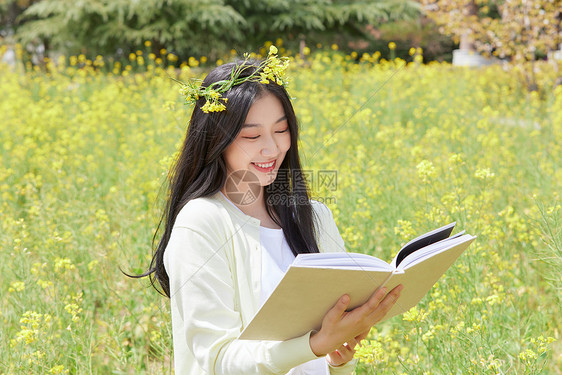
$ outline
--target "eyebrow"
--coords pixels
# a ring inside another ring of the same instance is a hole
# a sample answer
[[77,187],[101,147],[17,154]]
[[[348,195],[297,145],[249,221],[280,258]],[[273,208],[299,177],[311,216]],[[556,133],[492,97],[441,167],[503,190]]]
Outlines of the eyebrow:
[[[246,123],[242,125],[242,128],[246,128],[257,127],[263,126],[260,124],[250,123]],[[274,124],[276,124],[285,120],[287,120],[286,114],[285,116],[283,116],[276,121],[275,122]]]

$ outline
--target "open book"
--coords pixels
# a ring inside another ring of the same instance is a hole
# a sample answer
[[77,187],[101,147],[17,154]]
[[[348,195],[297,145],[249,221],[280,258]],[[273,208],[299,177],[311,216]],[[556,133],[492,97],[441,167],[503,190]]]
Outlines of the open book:
[[370,255],[355,253],[331,253],[299,254],[291,265],[278,285],[242,333],[239,338],[249,340],[285,340],[303,335],[312,329],[319,330],[324,316],[334,305],[338,298],[345,294],[351,297],[350,309],[363,305],[379,287],[386,286],[389,291],[400,283],[404,286],[399,299],[383,320],[405,312],[417,304],[476,237],[461,232],[449,237],[456,223],[452,223],[427,233],[407,243],[398,253],[390,264]]

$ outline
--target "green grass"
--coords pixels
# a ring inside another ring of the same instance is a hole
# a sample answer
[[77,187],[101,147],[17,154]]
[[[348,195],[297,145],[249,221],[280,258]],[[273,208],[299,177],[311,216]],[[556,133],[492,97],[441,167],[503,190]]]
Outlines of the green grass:
[[[357,374],[480,373],[558,373],[562,364],[560,338],[560,304],[562,153],[562,88],[545,87],[539,96],[522,91],[518,79],[497,67],[471,71],[438,64],[401,66],[401,62],[351,64],[345,56],[318,54],[305,66],[292,64],[290,90],[301,126],[301,148],[306,169],[312,170],[313,198],[326,201],[332,210],[349,251],[369,253],[390,261],[402,243],[421,233],[453,220],[478,239],[413,311],[377,326],[360,352]],[[115,75],[84,72],[70,66],[52,74],[14,72],[0,65],[0,216],[1,287],[0,374],[55,373],[112,373],[119,374],[170,373],[172,366],[172,341],[168,300],[159,296],[145,280],[129,280],[119,271],[142,272],[148,265],[151,255],[151,241],[164,197],[158,194],[172,157],[182,141],[190,110],[182,104],[177,88],[160,69],[143,74]],[[319,183],[320,170],[336,171],[338,184],[334,189]],[[539,73],[543,82],[555,82],[548,65]]]

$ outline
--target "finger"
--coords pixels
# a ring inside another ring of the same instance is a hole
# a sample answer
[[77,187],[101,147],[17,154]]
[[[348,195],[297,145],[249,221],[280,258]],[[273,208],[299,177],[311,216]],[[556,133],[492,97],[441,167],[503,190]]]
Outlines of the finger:
[[339,347],[335,350],[343,356],[345,356],[348,352],[349,354],[350,349],[347,345],[346,342]]
[[398,285],[392,289],[391,293],[394,292],[401,293],[401,291],[402,291],[404,287],[403,284],[400,284]]
[[353,358],[355,353],[354,346],[354,345],[349,343],[345,343],[335,351],[338,353],[342,363],[344,363],[349,361]]
[[385,296],[386,294],[387,289],[388,288],[384,287],[376,290],[366,303],[365,303],[357,309],[364,313],[370,314],[381,302]]
[[345,360],[341,353],[337,350],[334,350],[334,351],[328,354],[327,357],[328,362],[333,366],[338,366],[345,362]]
[[350,351],[355,352],[355,347],[358,345],[358,341],[355,339],[351,339],[344,343]]
[[350,297],[346,294],[342,296],[341,296],[332,309],[330,309],[326,315],[326,318],[332,321],[336,321],[340,319],[343,314],[344,314],[348,307],[350,302]]
[[370,331],[370,327],[369,329],[355,337],[356,342],[361,346],[361,341],[365,339],[369,333]]
[[[399,284],[390,291],[385,298],[381,303],[388,303],[393,304],[397,301],[400,296],[403,289],[403,285]],[[385,300],[386,298],[390,299],[386,302]]]
[[341,363],[349,361],[353,356],[355,352],[351,350],[347,347],[343,345],[342,346],[338,348],[338,349],[334,351],[337,353],[337,358]]
[[392,307],[396,303],[400,296],[403,286],[402,284],[397,286],[389,293],[386,296],[380,303],[371,315],[377,315],[379,320],[383,318],[386,314]]

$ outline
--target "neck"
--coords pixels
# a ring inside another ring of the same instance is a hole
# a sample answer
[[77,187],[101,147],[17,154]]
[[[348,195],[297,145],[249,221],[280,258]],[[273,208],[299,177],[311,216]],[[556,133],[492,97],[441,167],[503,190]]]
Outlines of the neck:
[[220,190],[228,199],[246,215],[251,216],[260,220],[260,225],[269,228],[278,229],[281,227],[275,223],[268,213],[264,196],[264,190],[262,186],[261,191],[256,200],[253,201],[246,204],[242,204],[231,197],[227,193],[224,187]]

